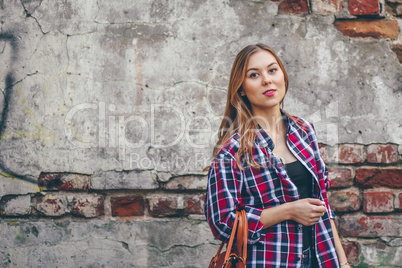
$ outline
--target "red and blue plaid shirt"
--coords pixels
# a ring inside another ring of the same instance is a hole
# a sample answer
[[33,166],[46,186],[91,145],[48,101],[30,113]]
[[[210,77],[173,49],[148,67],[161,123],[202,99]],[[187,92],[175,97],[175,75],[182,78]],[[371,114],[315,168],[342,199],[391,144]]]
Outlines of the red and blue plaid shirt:
[[[247,267],[300,267],[301,263],[303,247],[303,225],[291,220],[281,222],[265,229],[260,221],[260,216],[263,209],[276,206],[299,199],[298,189],[291,181],[281,160],[273,155],[274,143],[263,129],[259,128],[256,132],[256,139],[253,146],[253,157],[262,168],[250,167],[242,157],[241,163],[244,169],[239,169],[235,159],[235,155],[239,148],[240,137],[238,133],[233,134],[212,162],[208,177],[207,197],[205,204],[205,213],[214,236],[220,240],[228,242],[230,236],[235,217],[235,211],[239,209],[245,209],[248,220],[249,233],[248,246]],[[312,196],[324,201],[328,212],[315,224],[313,241],[317,259],[320,267],[339,267],[333,237],[330,220],[335,216],[328,202],[326,189],[331,185],[327,177],[328,172],[319,153],[319,149],[313,125],[303,119],[295,117],[293,122],[282,112],[287,124],[287,144],[290,150],[294,155],[312,174],[313,191]]]

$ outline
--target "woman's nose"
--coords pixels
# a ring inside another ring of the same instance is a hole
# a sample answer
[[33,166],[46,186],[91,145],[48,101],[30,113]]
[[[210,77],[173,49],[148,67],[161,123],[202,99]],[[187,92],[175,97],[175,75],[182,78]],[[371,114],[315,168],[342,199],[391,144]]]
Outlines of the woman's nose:
[[263,76],[262,74],[262,83],[263,85],[267,85],[271,83],[272,82],[271,78],[268,74],[264,74]]

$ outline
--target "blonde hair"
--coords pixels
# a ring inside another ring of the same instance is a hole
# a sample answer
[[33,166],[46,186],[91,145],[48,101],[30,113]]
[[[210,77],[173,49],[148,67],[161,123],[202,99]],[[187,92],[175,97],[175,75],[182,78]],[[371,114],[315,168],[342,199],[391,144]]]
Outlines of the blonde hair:
[[[265,44],[259,43],[255,45],[250,45],[241,50],[236,57],[231,70],[226,106],[223,119],[220,125],[218,133],[218,140],[213,151],[213,157],[216,157],[229,138],[236,132],[238,132],[240,136],[240,146],[236,156],[236,161],[239,167],[242,168],[240,164],[240,157],[245,156],[247,163],[251,166],[256,167],[261,166],[256,163],[254,158],[250,158],[246,156],[252,156],[252,149],[256,136],[255,130],[259,128],[255,120],[250,120],[253,116],[250,102],[249,101],[246,96],[241,96],[242,86],[246,74],[246,70],[250,56],[259,51],[264,50],[270,53],[274,56],[284,75],[285,85],[285,95],[287,91],[289,84],[288,76],[282,62],[273,50]],[[283,108],[283,98],[280,103]]]

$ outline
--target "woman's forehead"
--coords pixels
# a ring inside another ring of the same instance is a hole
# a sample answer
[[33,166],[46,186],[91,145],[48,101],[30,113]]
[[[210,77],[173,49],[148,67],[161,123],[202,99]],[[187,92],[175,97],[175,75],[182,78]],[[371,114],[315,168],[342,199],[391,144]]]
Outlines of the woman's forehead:
[[277,63],[277,61],[275,57],[270,52],[263,50],[261,50],[251,55],[248,61],[247,67],[251,67],[254,65],[268,65],[274,62],[275,63]]

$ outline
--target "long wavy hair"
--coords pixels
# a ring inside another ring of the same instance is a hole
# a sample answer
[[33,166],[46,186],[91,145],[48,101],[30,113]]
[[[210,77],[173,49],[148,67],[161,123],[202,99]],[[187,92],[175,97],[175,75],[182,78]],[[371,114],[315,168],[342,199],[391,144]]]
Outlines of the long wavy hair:
[[[228,140],[235,132],[238,132],[240,136],[240,146],[236,156],[237,165],[242,169],[240,160],[243,155],[250,166],[256,167],[261,166],[256,163],[255,158],[247,156],[252,156],[252,149],[256,136],[255,130],[258,129],[257,122],[253,118],[252,108],[247,96],[241,96],[242,86],[246,74],[246,70],[250,56],[259,51],[264,50],[270,53],[274,56],[284,75],[285,85],[285,95],[288,90],[289,82],[287,73],[282,62],[273,50],[265,44],[259,43],[255,45],[250,45],[241,50],[236,57],[231,70],[226,106],[223,118],[218,131],[218,140],[213,151],[213,157],[216,157],[217,155]],[[283,109],[283,98],[280,103],[280,104]]]

